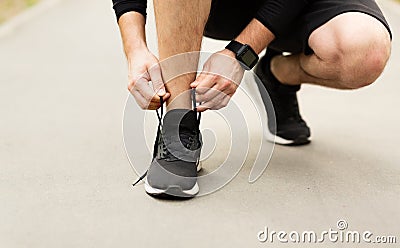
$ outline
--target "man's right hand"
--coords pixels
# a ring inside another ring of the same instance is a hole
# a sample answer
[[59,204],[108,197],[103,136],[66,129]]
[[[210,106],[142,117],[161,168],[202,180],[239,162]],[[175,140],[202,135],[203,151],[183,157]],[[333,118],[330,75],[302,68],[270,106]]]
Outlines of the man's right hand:
[[158,59],[146,48],[143,49],[136,50],[134,54],[128,58],[128,62],[129,70],[128,78],[129,80],[128,89],[135,99],[139,106],[143,109],[148,109],[152,110],[160,108],[160,97],[163,97],[163,101],[170,97],[170,94],[166,92]]

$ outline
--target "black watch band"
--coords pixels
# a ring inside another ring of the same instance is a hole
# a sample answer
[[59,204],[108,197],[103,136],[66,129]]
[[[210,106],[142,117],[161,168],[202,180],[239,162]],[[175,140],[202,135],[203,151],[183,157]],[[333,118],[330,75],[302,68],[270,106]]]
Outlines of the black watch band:
[[236,58],[240,63],[242,67],[246,70],[250,70],[257,64],[259,57],[258,59],[258,54],[247,44],[243,44],[237,41],[233,40],[225,47],[225,48],[235,53],[236,54]]
[[243,47],[244,44],[241,43],[237,41],[233,40],[225,47],[225,48],[235,53],[236,54],[237,54],[239,50]]

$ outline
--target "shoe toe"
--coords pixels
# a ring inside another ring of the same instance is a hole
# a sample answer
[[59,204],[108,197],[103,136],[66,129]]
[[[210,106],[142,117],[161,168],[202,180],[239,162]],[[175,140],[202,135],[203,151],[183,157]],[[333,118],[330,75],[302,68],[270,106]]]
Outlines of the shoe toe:
[[293,145],[302,145],[310,143],[310,130],[308,126],[304,123],[303,125],[289,126],[281,126],[281,128],[277,131],[275,135],[281,139],[282,139],[286,142],[277,142],[278,144]]
[[162,166],[157,160],[153,160],[150,166],[147,177],[147,181],[150,186],[156,189],[165,190],[169,189],[174,187],[179,188],[183,191],[192,189],[195,185],[197,181],[197,175],[196,166],[180,166],[175,163],[173,165],[175,166]]

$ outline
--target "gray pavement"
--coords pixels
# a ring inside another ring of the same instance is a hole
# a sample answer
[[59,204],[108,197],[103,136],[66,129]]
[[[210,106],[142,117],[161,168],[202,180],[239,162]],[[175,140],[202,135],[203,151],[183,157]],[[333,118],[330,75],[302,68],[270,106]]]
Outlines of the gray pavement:
[[[397,245],[383,245],[349,244],[345,247],[398,247],[400,242],[400,171],[399,126],[400,86],[399,82],[400,44],[397,38],[400,33],[400,7],[389,0],[380,2],[394,32],[392,59],[382,77],[373,85],[357,91],[339,91],[317,87],[305,86],[300,95],[302,111],[312,128],[313,140],[311,145],[299,148],[276,147],[269,165],[262,177],[254,185],[247,182],[254,154],[252,150],[242,170],[230,184],[213,194],[181,202],[155,200],[144,194],[143,185],[132,188],[130,184],[136,177],[126,157],[122,140],[123,109],[126,101],[126,66],[110,1],[79,0],[64,0],[54,5],[8,32],[2,32],[0,38],[0,247],[9,248],[29,247],[236,247],[280,247],[279,242],[261,244],[257,239],[257,233],[268,226],[270,230],[289,232],[311,230],[318,232],[335,227],[338,220],[343,219],[349,223],[349,230],[370,231],[377,235],[397,235]],[[150,13],[148,35],[150,48],[155,50],[154,27]],[[205,51],[223,47],[224,43],[206,40]],[[309,247],[313,245],[288,243],[284,247]],[[326,242],[322,247],[343,247],[343,244]]]

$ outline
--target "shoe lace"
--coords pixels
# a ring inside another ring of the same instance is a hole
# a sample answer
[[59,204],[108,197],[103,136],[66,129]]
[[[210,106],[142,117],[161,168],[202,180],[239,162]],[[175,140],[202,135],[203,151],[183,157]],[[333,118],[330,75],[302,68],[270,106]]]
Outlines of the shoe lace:
[[[157,138],[158,142],[157,153],[153,154],[153,158],[157,157],[158,159],[162,159],[171,161],[176,160],[180,160],[174,156],[167,148],[162,137],[161,139]],[[196,147],[198,143],[194,137],[196,137],[197,133],[198,132],[188,133],[183,132],[181,133],[180,134],[180,140],[184,147],[188,149],[196,148]]]
[[[157,108],[156,112],[158,120],[158,128],[157,132],[156,141],[154,144],[153,153],[153,159],[157,157],[161,159],[165,159],[169,160],[178,159],[172,155],[165,144],[161,134],[162,126],[162,119],[164,115],[163,107],[164,101],[162,97],[160,97],[160,113]],[[194,133],[181,132],[180,139],[182,143],[185,147],[189,149],[192,147],[197,145],[197,140],[195,135],[199,135],[199,130],[195,130]],[[197,113],[197,121],[199,125],[201,117],[201,112],[197,112],[195,93],[194,87],[191,91],[192,106],[194,111]],[[137,185],[141,181],[145,178],[148,172],[148,168],[132,185],[133,186]]]

